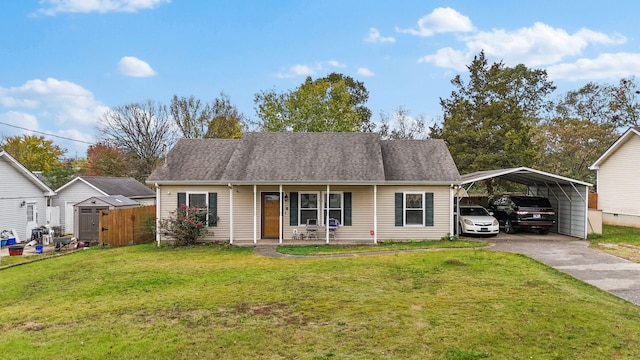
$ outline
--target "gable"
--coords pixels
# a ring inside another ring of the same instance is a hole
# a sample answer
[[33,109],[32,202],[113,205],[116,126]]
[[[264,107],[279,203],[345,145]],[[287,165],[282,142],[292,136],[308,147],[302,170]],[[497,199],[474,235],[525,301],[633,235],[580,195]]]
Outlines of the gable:
[[16,191],[22,191],[20,195],[25,196],[25,191],[28,191],[30,196],[52,196],[56,193],[30,171],[23,166],[6,152],[0,150],[0,181],[3,185],[0,189],[0,193],[5,197],[12,197],[16,196]]
[[625,146],[630,141],[636,142],[640,137],[640,127],[631,127],[622,135],[588,168],[592,170],[596,170],[605,162],[612,156],[621,148]]

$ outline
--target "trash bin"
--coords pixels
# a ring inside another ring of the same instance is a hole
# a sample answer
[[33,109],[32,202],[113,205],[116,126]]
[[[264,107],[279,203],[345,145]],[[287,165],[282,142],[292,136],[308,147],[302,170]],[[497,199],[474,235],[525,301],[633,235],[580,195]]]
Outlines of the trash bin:
[[35,253],[38,254],[43,254],[43,245],[36,245],[35,248]]
[[22,256],[23,254],[23,246],[17,246],[13,245],[15,246],[9,246],[9,255],[12,256]]

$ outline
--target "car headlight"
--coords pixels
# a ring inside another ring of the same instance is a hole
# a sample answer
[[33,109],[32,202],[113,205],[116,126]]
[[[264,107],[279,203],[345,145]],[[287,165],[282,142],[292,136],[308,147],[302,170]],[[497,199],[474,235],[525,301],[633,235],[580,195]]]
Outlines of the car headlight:
[[498,226],[499,224],[498,220],[496,219],[494,219],[492,225],[494,226]]
[[463,221],[465,224],[473,226],[474,225],[472,221],[468,219],[464,219]]

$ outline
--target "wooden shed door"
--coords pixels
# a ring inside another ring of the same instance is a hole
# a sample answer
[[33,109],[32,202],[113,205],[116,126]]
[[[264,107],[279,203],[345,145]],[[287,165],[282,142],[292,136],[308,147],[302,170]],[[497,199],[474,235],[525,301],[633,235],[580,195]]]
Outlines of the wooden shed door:
[[109,209],[106,207],[81,207],[78,209],[79,213],[79,229],[78,240],[84,241],[97,242],[99,237],[99,230],[100,211]]
[[279,238],[279,214],[280,198],[279,193],[262,193],[262,239],[275,239]]

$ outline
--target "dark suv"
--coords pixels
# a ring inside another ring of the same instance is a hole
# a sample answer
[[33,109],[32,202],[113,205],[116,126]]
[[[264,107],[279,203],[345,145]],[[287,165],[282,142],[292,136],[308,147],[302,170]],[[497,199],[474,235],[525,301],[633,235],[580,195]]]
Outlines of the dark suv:
[[500,227],[503,227],[506,233],[513,233],[518,230],[523,229],[537,229],[540,234],[547,234],[556,222],[556,214],[548,199],[543,197],[518,195],[503,195],[491,201],[490,206],[491,210],[500,223]]

